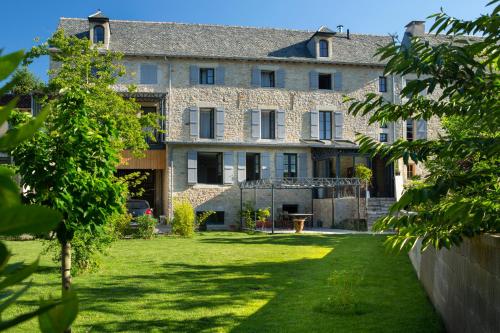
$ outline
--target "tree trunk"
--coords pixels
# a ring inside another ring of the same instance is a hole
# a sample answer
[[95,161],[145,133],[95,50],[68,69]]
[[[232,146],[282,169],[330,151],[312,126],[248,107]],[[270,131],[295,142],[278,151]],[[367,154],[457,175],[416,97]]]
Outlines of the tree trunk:
[[[71,285],[71,243],[68,241],[64,241],[61,245],[61,263],[62,293],[63,295],[70,289]],[[68,327],[65,331],[65,333],[71,333],[71,327]]]

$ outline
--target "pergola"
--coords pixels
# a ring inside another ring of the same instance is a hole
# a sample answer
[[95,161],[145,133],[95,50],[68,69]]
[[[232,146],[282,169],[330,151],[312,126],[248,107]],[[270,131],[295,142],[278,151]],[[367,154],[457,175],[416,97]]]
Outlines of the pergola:
[[[340,192],[339,189],[347,186],[355,189],[354,193],[357,199],[358,210],[358,220],[360,214],[359,210],[360,202],[360,189],[363,184],[359,178],[269,178],[257,180],[245,181],[239,183],[240,191],[240,211],[243,211],[243,190],[251,190],[266,189],[271,190],[271,208],[272,234],[275,230],[274,205],[274,194],[275,190],[294,190],[328,188],[334,189],[335,195],[332,196],[332,206],[333,204],[333,199],[338,196]],[[243,220],[240,216],[240,227],[243,228]],[[313,203],[313,197],[311,194],[311,199]]]

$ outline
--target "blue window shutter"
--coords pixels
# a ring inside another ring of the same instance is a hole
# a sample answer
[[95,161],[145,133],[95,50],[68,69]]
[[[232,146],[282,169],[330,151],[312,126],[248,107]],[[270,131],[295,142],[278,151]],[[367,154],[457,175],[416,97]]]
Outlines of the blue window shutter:
[[141,64],[140,67],[140,84],[157,84],[158,82],[158,70],[157,65],[153,64]]
[[285,138],[285,111],[283,110],[277,110],[276,128],[276,138],[282,140],[286,139]]
[[224,165],[224,177],[223,175],[224,180],[224,184],[233,184],[234,180],[233,156],[233,152],[225,152],[223,153],[224,157],[223,161]]
[[265,152],[261,154],[261,178],[264,179],[269,179],[270,177],[270,153],[266,152]]
[[299,173],[298,174],[299,178],[305,178],[308,176],[307,171],[308,170],[307,165],[308,167],[307,158],[307,153],[300,153],[298,157],[299,161],[298,162],[298,169]]
[[319,111],[317,110],[311,110],[310,113],[310,119],[311,125],[310,123],[311,135],[311,139],[315,140],[319,140]]
[[237,168],[238,166],[237,175],[237,180],[238,182],[242,182],[246,180],[246,152],[238,152],[237,155],[238,161]]
[[279,88],[285,88],[285,79],[286,77],[285,70],[281,68],[276,71],[276,87]]
[[344,117],[342,112],[334,112],[334,128],[335,126],[334,137],[336,139],[342,139],[343,137],[343,129]]
[[310,88],[312,90],[317,90],[319,86],[318,87],[319,81],[319,73],[313,70],[309,72]]
[[199,67],[195,65],[190,65],[190,75],[189,79],[190,85],[195,85],[199,84]]
[[416,132],[416,138],[419,139],[427,139],[427,121],[422,119],[416,121],[416,127],[417,125]]
[[337,91],[342,91],[342,72],[335,72],[334,75],[334,90]]
[[199,127],[198,123],[199,115],[199,108],[194,106],[189,108],[189,116],[190,132],[190,136],[193,138],[197,138],[199,135]]
[[216,109],[216,113],[215,134],[216,138],[221,140],[224,139],[224,108],[220,107],[217,107]]
[[275,156],[275,174],[277,179],[283,178],[284,170],[284,157],[283,153],[276,153]]
[[188,162],[187,160],[188,176],[188,184],[196,184],[197,182],[197,152],[195,151],[188,151],[187,156]]
[[255,66],[253,68],[252,66],[251,81],[251,85],[254,87],[260,87],[261,85],[261,72],[259,68]]
[[261,114],[259,109],[252,109],[251,112],[251,137],[255,139],[259,139],[261,135]]
[[219,66],[216,68],[215,79],[215,83],[218,85],[224,85],[225,83],[225,69],[223,66]]

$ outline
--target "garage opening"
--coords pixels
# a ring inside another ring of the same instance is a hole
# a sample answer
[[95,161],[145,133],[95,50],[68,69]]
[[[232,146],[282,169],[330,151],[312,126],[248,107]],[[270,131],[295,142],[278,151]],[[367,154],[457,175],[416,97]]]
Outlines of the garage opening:
[[131,188],[130,187],[131,194],[130,199],[147,200],[153,211],[153,215],[158,218],[162,211],[162,170],[148,169],[121,169],[117,171],[117,176],[122,177],[134,173],[138,173],[141,180],[140,183]]

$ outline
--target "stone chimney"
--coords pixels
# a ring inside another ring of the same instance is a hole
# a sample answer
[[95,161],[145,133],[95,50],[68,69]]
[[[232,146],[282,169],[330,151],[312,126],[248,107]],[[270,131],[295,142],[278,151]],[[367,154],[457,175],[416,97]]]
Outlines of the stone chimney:
[[421,36],[425,34],[425,21],[412,21],[405,26],[406,30],[405,32],[408,34],[410,34],[412,36]]

